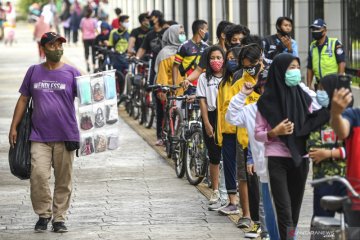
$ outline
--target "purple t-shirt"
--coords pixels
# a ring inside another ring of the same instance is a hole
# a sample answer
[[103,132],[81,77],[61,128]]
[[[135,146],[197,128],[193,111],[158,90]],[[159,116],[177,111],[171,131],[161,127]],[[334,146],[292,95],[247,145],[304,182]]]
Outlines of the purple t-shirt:
[[76,77],[81,75],[79,71],[65,63],[61,68],[54,70],[48,70],[41,64],[29,67],[19,91],[23,95],[28,97],[32,96],[33,102],[32,127],[30,137],[30,141],[43,142],[72,141],[79,141],[79,132],[75,114],[74,100],[76,96]]

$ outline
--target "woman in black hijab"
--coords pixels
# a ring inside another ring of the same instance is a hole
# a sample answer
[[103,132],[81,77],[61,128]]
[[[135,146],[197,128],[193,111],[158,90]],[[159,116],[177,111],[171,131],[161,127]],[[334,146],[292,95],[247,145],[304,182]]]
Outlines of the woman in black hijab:
[[290,54],[282,53],[275,57],[269,69],[268,80],[265,86],[265,90],[257,104],[258,110],[256,118],[255,137],[258,141],[265,142],[265,155],[268,159],[268,167],[270,187],[275,206],[279,231],[281,239],[291,239],[295,236],[288,236],[289,231],[294,230],[297,225],[309,167],[309,163],[306,150],[306,138],[310,131],[304,131],[306,121],[311,113],[311,106],[312,100],[308,93],[310,91],[299,85],[301,81],[300,64],[299,59]]

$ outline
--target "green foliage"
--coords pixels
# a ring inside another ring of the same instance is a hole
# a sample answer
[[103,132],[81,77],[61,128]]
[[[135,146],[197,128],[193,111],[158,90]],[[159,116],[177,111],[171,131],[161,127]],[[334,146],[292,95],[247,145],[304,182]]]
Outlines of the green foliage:
[[18,7],[19,13],[20,15],[25,16],[27,15],[28,11],[30,5],[37,2],[38,3],[42,6],[50,1],[48,0],[20,0],[18,3]]

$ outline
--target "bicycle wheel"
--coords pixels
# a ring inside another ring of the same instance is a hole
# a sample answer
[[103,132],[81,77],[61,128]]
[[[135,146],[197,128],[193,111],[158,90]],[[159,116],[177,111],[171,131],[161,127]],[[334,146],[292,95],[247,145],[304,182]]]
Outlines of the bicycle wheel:
[[175,172],[178,178],[182,178],[185,174],[185,162],[187,154],[186,147],[186,142],[184,141],[180,141],[175,144],[174,143],[174,148],[173,152],[172,157],[175,163]]
[[169,138],[170,131],[169,120],[167,114],[167,112],[165,112],[162,127],[161,137],[162,139],[164,144],[167,157],[170,158],[171,156],[171,142]]
[[144,120],[144,124],[147,129],[151,128],[153,124],[155,116],[155,109],[154,104],[152,98],[152,92],[149,92],[145,93],[145,102],[143,116]]
[[139,125],[142,125],[145,121],[145,104],[146,104],[145,102],[146,94],[144,89],[142,88],[140,91],[140,105],[139,109],[140,113],[138,120]]
[[135,93],[132,100],[132,116],[134,120],[137,120],[139,118],[140,114],[141,101],[141,97],[140,88],[137,87],[135,90]]
[[175,108],[172,112],[171,114],[173,126],[173,131],[174,131],[171,136],[172,138],[176,138],[178,139],[180,137],[182,125],[183,125],[183,116],[181,110],[177,108]]
[[132,114],[132,108],[131,103],[132,89],[131,78],[133,77],[132,73],[127,73],[125,77],[125,88],[124,93],[125,103],[125,107],[126,111],[129,115],[130,117]]
[[185,167],[186,172],[186,176],[189,183],[193,185],[197,185],[202,182],[206,172],[208,164],[206,156],[206,150],[202,133],[202,130],[199,128],[195,128],[192,133],[187,143],[188,147],[187,148],[186,169]]

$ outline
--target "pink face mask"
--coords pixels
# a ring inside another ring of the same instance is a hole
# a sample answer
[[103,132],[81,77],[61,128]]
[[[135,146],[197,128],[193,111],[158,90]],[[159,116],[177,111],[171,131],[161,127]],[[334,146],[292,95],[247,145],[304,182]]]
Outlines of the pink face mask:
[[217,73],[218,72],[220,72],[223,66],[224,61],[222,60],[210,60],[210,65],[213,71]]

